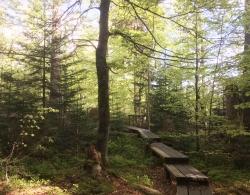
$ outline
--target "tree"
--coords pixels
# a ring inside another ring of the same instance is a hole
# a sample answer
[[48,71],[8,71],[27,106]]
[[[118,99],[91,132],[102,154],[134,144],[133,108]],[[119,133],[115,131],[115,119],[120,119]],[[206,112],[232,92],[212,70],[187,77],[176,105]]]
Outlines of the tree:
[[50,72],[50,104],[59,110],[60,106],[61,98],[62,96],[60,91],[61,73],[61,64],[59,56],[61,48],[61,43],[62,41],[59,28],[60,24],[59,8],[60,2],[59,0],[53,0],[52,5],[52,15],[51,24],[52,22],[51,29],[51,40],[50,61],[50,65],[51,63]]
[[109,107],[109,68],[107,62],[108,43],[109,35],[109,18],[110,0],[101,0],[100,4],[100,8],[99,31],[99,36],[98,45],[96,51],[96,65],[98,84],[98,112],[99,122],[98,127],[97,148],[101,152],[102,160],[103,164],[106,165],[107,159],[107,148],[109,133],[109,122],[110,118]]
[[245,57],[243,64],[243,76],[242,74],[244,84],[243,85],[243,123],[246,129],[250,130],[250,87],[249,83],[250,69],[249,63],[250,65],[250,60],[249,56],[250,50],[249,48],[250,42],[250,2],[249,0],[245,0],[245,9],[246,19],[244,27],[245,27],[245,31],[244,48],[244,59]]

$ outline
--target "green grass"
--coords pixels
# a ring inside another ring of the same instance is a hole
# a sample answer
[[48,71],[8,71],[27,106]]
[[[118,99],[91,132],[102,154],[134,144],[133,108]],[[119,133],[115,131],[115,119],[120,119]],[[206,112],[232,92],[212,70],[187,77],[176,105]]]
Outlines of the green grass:
[[[4,186],[2,193],[19,189],[27,190],[43,188],[47,190],[48,194],[53,191],[59,195],[80,194],[84,195],[99,194],[108,194],[114,190],[113,186],[105,177],[97,180],[92,178],[84,169],[84,165],[85,161],[83,153],[79,159],[70,154],[55,152],[50,158],[42,159],[29,157],[10,168],[10,180],[9,184]],[[147,143],[133,134],[119,133],[113,133],[109,142],[109,162],[107,171],[126,180],[132,186],[135,184],[140,184],[152,187],[153,183],[148,173],[149,167],[159,163],[159,159],[155,158],[150,152],[145,150]],[[190,135],[186,136],[170,136],[164,135],[164,142],[171,144],[176,148],[180,150],[185,151],[190,158],[192,165],[202,171],[206,172],[212,181],[217,184],[217,183],[230,186],[242,186],[250,183],[250,168],[241,169],[235,166],[231,157],[220,147],[223,143],[218,143],[217,146],[209,142],[210,146],[205,152],[194,152],[193,149],[194,144],[193,139]],[[221,150],[215,150],[215,148],[221,148]],[[20,177],[22,174],[26,179]],[[4,176],[3,172],[0,176]]]
[[149,166],[155,164],[155,158],[150,154],[146,151],[146,147],[147,143],[143,140],[131,134],[119,134],[112,137],[109,146],[110,157],[109,160],[110,166],[109,171],[112,172],[128,181],[128,183],[132,185],[135,184],[141,184],[151,186],[152,182],[150,178],[147,174],[147,170]]
[[37,191],[39,191],[47,194],[68,195],[67,191],[64,190],[56,186],[50,185],[50,183],[48,180],[38,179],[26,179],[20,178],[16,176],[13,176],[9,178],[9,182],[3,183],[2,182],[2,187],[0,193],[1,194],[6,194],[9,192],[15,193],[15,191],[22,191],[23,194],[31,195],[35,193]]
[[[114,190],[112,184],[104,178],[94,179],[84,170],[84,166],[85,160],[82,152],[81,158],[77,158],[69,154],[61,153],[54,151],[52,156],[48,158],[40,159],[33,157],[28,157],[23,160],[18,162],[15,166],[11,167],[10,172],[11,177],[9,184],[5,186],[5,190],[11,191],[19,189],[26,190],[46,187],[47,192],[48,194],[50,190],[55,192],[59,195],[74,194],[84,195],[99,194],[108,194]],[[136,136],[120,133],[118,134],[112,135],[109,144],[109,161],[108,172],[112,173],[123,178],[128,181],[129,184],[141,184],[149,186],[152,186],[152,182],[150,178],[147,174],[148,165],[149,166],[155,163],[154,159],[151,154],[145,154],[146,142]],[[20,175],[27,176],[26,179],[20,177]]]

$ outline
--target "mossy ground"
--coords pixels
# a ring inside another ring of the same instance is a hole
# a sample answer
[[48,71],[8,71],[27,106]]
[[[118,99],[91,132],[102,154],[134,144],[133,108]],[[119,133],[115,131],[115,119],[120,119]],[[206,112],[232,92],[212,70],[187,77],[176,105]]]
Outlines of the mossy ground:
[[[163,170],[155,168],[160,165],[160,161],[145,149],[147,143],[133,134],[113,132],[109,144],[109,163],[106,171],[106,175],[101,178],[95,179],[90,176],[84,169],[85,158],[83,152],[77,156],[77,157],[69,152],[65,153],[54,152],[49,158],[43,159],[28,157],[21,160],[11,166],[10,173],[9,184],[4,181],[4,173],[1,174],[2,180],[0,184],[0,194],[18,195],[25,194],[46,194],[65,195],[78,194],[82,195],[101,194],[113,194],[117,191],[121,192],[116,188],[123,188],[131,194],[141,194],[133,189],[134,184],[140,184],[155,188],[165,184],[165,181],[159,181],[163,183],[156,186],[156,180],[161,176],[153,175],[158,173]],[[202,171],[206,172],[214,185],[214,191],[218,194],[241,194],[248,193],[250,188],[250,169],[235,167],[230,159],[227,155],[214,151],[198,152],[194,152],[190,150],[184,151],[182,143],[186,145],[192,145],[191,139],[182,142],[180,137],[174,140],[179,140],[179,143],[175,142],[171,142],[170,138],[163,137],[165,142],[168,142],[189,155],[192,165]]]

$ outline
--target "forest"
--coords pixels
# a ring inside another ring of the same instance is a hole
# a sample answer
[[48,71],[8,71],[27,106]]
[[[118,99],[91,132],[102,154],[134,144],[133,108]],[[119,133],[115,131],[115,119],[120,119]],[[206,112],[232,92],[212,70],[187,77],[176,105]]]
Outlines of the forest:
[[250,0],[0,0],[0,195],[134,195],[250,195]]

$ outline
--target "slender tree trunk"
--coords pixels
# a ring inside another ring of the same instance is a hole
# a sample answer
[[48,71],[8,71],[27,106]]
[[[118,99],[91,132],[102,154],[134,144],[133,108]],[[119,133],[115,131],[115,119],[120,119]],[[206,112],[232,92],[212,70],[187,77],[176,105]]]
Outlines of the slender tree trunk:
[[136,116],[137,114],[137,109],[138,111],[137,106],[137,97],[136,82],[136,71],[134,68],[134,79],[133,77],[134,81],[134,84],[133,82],[134,86],[134,95],[133,93],[134,97],[134,103],[133,101],[134,105],[134,112]]
[[221,33],[219,48],[217,55],[215,70],[213,77],[212,85],[211,90],[211,94],[209,102],[209,113],[208,130],[208,135],[210,134],[211,128],[212,118],[211,120],[212,114],[213,103],[215,87],[215,82],[217,75],[217,71],[219,67],[219,58],[221,53],[221,49],[223,41],[223,33],[224,21],[224,17],[223,15],[222,22],[220,30],[220,35]]
[[147,76],[148,78],[147,83],[148,87],[147,85],[147,93],[146,97],[147,101],[147,127],[150,131],[150,122],[151,124],[150,117],[150,94],[151,80],[150,75],[151,77],[150,72],[150,64],[148,65]]
[[195,122],[196,140],[196,150],[198,151],[200,149],[199,136],[199,128],[198,124],[199,112],[199,98],[200,100],[199,91],[199,58],[198,37],[198,15],[196,5],[195,6],[196,11],[195,16],[196,14],[195,23],[195,30],[196,28],[195,35],[195,60],[196,58],[195,67]]
[[59,105],[61,97],[60,90],[61,70],[59,57],[60,45],[60,38],[58,32],[59,21],[58,17],[58,2],[55,0],[53,2],[53,6],[52,27],[51,50],[51,62],[50,85],[50,103],[52,107],[59,109]]
[[45,11],[46,7],[45,6],[45,2],[43,2],[43,18],[44,22],[43,37],[43,61],[42,78],[42,100],[43,108],[47,107],[46,106],[46,22]]
[[[245,10],[247,18],[247,21],[245,25],[245,34],[244,51],[246,56],[249,55],[250,51],[249,49],[250,41],[250,20],[249,22],[250,16],[250,0],[245,0]],[[243,109],[243,123],[246,129],[250,130],[250,108],[248,107]],[[248,84],[246,84],[246,86],[243,90],[243,103],[249,103],[250,101],[250,96],[246,95],[246,93],[250,91],[250,85]],[[250,70],[249,63],[249,61],[245,62],[244,61],[243,74],[243,76],[247,79],[247,76],[245,76],[244,75],[248,75]],[[247,60],[249,60],[249,57],[247,57]]]
[[107,57],[108,44],[109,34],[108,24],[109,16],[110,0],[101,0],[100,7],[99,31],[99,38],[98,45],[96,51],[96,65],[98,84],[98,109],[99,123],[98,130],[97,145],[97,149],[101,152],[102,160],[103,164],[106,165],[107,159],[108,148],[107,147],[109,135],[109,123],[110,119],[109,104],[109,70],[106,59]]

